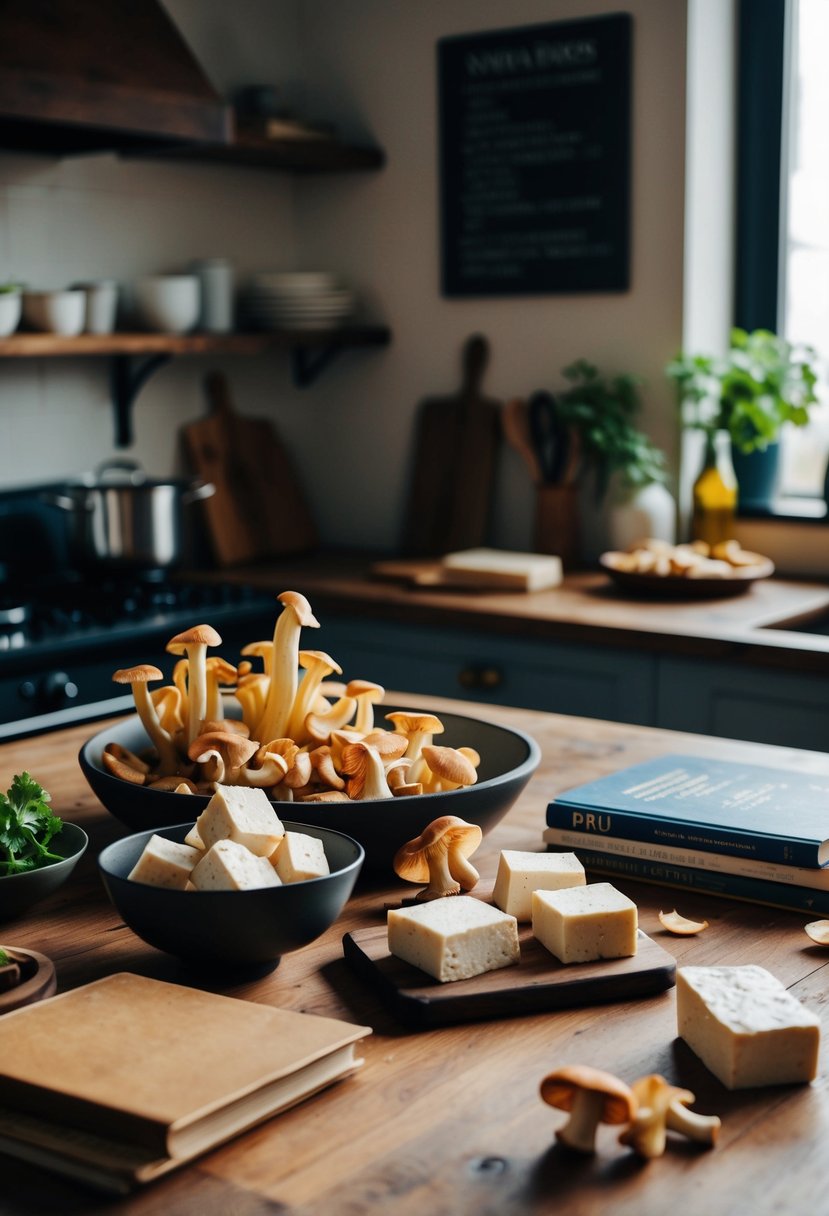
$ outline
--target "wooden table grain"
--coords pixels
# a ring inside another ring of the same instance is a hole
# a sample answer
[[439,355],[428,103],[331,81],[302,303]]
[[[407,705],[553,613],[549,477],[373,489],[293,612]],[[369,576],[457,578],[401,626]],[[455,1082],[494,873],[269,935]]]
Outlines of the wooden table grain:
[[[365,1045],[365,1066],[358,1074],[127,1199],[115,1201],[7,1158],[0,1158],[0,1215],[120,1212],[172,1216],[244,1216],[288,1212],[310,1215],[491,1216],[555,1211],[578,1216],[609,1211],[618,1216],[769,1216],[773,1213],[812,1216],[829,1211],[827,1049],[813,1085],[728,1093],[676,1037],[674,992],[607,1005],[413,1032],[394,1022],[371,990],[345,968],[341,946],[342,933],[381,922],[383,902],[401,896],[399,885],[361,885],[337,924],[314,944],[286,958],[265,978],[215,990],[246,999],[370,1024],[375,1032]],[[25,768],[52,792],[55,811],[89,831],[90,849],[66,887],[19,919],[0,924],[0,942],[40,950],[56,962],[60,992],[121,969],[179,982],[195,982],[176,961],[145,945],[118,920],[98,878],[95,858],[102,847],[126,831],[97,803],[77,767],[77,749],[93,728],[83,726],[0,746],[0,787]],[[514,809],[485,840],[478,855],[483,882],[493,879],[500,848],[539,849],[547,799],[566,788],[655,755],[678,751],[800,766],[829,775],[829,756],[487,705],[479,715],[530,731],[542,746],[542,764]],[[618,880],[640,907],[640,926],[683,964],[763,964],[826,1022],[829,956],[808,943],[803,915]],[[615,1129],[601,1127],[596,1156],[579,1160],[555,1145],[554,1132],[564,1118],[541,1103],[537,1092],[542,1076],[562,1063],[588,1062],[631,1081],[653,1070],[696,1092],[698,1110],[722,1116],[720,1144],[709,1152],[676,1140],[663,1157],[646,1164],[618,1145]],[[684,915],[708,918],[711,927],[699,938],[673,938],[661,931],[656,913],[679,902]],[[432,707],[474,715],[474,705],[429,699]],[[194,1059],[209,1067],[210,1048],[194,1031]],[[394,693],[388,699],[424,706],[425,699]]]

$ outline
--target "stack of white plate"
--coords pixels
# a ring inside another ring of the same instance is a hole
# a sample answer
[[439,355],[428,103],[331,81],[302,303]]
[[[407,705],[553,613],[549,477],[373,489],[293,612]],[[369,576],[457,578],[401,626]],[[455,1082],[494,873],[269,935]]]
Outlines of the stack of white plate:
[[248,320],[255,328],[272,330],[281,329],[326,329],[340,325],[352,314],[354,306],[354,293],[335,274],[328,272],[276,272],[256,274],[250,281],[244,299]]

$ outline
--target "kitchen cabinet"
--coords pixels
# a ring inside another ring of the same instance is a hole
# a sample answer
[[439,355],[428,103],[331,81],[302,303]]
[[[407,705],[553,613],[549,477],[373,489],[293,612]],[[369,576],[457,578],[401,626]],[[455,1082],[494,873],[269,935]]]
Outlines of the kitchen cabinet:
[[672,729],[822,751],[829,749],[829,690],[825,677],[799,672],[758,670],[725,662],[704,662],[676,657],[659,659],[656,725]]
[[425,630],[394,623],[366,622],[346,617],[332,618],[326,615],[319,633],[319,645],[341,663],[345,679],[360,677],[375,680],[388,688],[407,688],[413,692],[601,718],[636,724],[651,724],[656,716],[657,660],[628,651],[580,645],[555,645],[455,630]]

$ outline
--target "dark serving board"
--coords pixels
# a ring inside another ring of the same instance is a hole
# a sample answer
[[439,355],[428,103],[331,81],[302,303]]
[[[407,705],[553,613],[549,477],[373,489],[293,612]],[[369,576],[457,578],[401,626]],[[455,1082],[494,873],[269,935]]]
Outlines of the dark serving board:
[[529,927],[519,929],[521,960],[517,965],[490,971],[466,980],[442,983],[389,953],[385,925],[348,933],[343,938],[344,956],[351,968],[377,989],[399,1020],[419,1026],[433,1026],[496,1017],[519,1015],[636,998],[661,992],[675,985],[675,959],[644,933],[638,932],[638,953],[635,957],[566,965],[559,963],[533,936]]

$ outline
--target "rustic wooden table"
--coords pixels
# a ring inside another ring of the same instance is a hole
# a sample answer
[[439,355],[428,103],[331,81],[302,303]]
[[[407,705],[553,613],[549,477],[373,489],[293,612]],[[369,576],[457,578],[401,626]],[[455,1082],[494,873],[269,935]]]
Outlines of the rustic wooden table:
[[[286,1211],[331,1216],[379,1213],[409,1214],[612,1213],[616,1216],[738,1216],[776,1213],[814,1215],[829,1211],[827,1068],[812,1085],[728,1093],[675,1036],[674,992],[601,1006],[416,1032],[400,1027],[342,961],[342,933],[381,921],[383,901],[401,896],[400,886],[361,886],[339,921],[319,942],[283,960],[265,979],[216,990],[243,998],[370,1024],[376,1033],[365,1043],[365,1067],[353,1077],[125,1200],[115,1201],[7,1158],[0,1158],[0,1213],[4,1216],[118,1212],[249,1216]],[[89,831],[90,849],[67,886],[28,914],[0,926],[0,942],[39,950],[55,959],[61,991],[120,969],[190,983],[176,961],[146,946],[121,923],[109,904],[96,872],[96,853],[124,831],[92,797],[76,764],[77,749],[92,729],[88,725],[0,747],[0,786],[26,768],[52,792],[55,811]],[[542,746],[543,762],[521,799],[479,850],[483,882],[493,878],[500,848],[539,849],[546,800],[563,789],[648,757],[675,750],[803,766],[829,774],[829,756],[488,706],[480,714],[530,731]],[[697,1093],[696,1109],[723,1117],[719,1146],[709,1152],[676,1141],[661,1159],[644,1164],[617,1143],[615,1129],[601,1127],[596,1157],[577,1160],[555,1145],[554,1131],[564,1118],[541,1103],[537,1086],[547,1071],[564,1062],[588,1062],[630,1080],[654,1070]],[[640,926],[682,963],[760,964],[770,969],[813,1010],[821,1012],[829,994],[829,957],[810,945],[803,932],[804,915],[619,881],[640,906]],[[679,902],[684,915],[708,918],[711,927],[699,938],[672,938],[660,930],[656,911]],[[433,706],[474,714],[474,706],[431,700]],[[210,1043],[199,1043],[195,1027],[194,1048],[208,1065]]]

